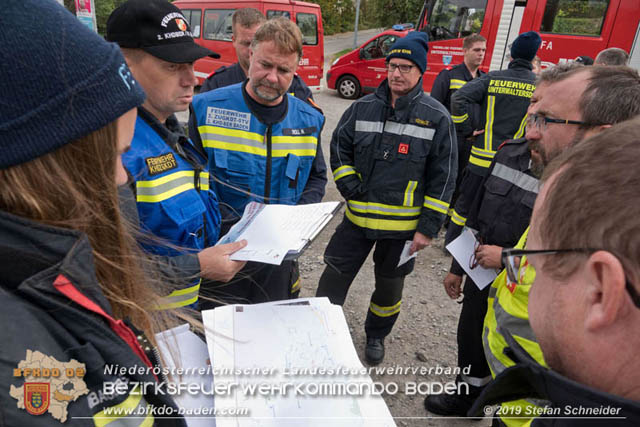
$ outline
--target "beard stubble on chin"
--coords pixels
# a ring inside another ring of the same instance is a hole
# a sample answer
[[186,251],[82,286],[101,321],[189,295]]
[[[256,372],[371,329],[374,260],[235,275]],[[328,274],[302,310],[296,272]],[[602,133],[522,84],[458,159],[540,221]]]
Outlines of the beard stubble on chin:
[[[265,101],[270,102],[275,100],[284,94],[285,91],[280,88],[277,84],[273,84],[261,80],[256,83],[252,85],[253,90],[258,97]],[[262,89],[262,87],[270,88],[275,90],[275,94],[271,94],[265,93]]]

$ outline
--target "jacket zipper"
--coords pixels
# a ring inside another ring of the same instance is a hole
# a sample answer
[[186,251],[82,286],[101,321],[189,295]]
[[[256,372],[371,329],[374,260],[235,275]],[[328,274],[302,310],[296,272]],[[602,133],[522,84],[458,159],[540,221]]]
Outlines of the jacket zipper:
[[266,174],[265,179],[264,202],[266,204],[268,204],[270,199],[271,181],[272,159],[272,125],[268,125],[266,135],[265,135],[267,147],[267,153]]

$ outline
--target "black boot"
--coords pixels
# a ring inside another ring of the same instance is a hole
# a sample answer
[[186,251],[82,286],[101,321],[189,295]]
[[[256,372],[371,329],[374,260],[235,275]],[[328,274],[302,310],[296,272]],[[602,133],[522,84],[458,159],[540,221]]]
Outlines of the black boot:
[[469,410],[482,390],[482,387],[477,387],[469,386],[469,394],[449,394],[443,393],[435,395],[430,395],[425,398],[424,405],[427,410],[432,413],[445,416],[455,416],[466,417]]
[[384,338],[367,337],[367,342],[365,350],[365,358],[367,362],[371,365],[376,365],[382,362],[384,358],[385,354],[384,342]]

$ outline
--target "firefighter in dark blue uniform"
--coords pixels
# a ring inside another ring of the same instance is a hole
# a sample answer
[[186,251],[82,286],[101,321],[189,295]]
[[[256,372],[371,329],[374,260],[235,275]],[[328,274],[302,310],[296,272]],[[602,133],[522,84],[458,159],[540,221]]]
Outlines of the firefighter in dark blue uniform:
[[[538,180],[530,170],[531,156],[526,137],[506,142],[499,148],[488,173],[474,200],[466,225],[476,232],[476,238],[481,241],[475,261],[487,268],[500,268],[500,249],[513,247],[528,226],[538,189]],[[481,290],[468,276],[464,285],[464,296],[457,330],[458,354],[458,365],[461,369],[470,366],[469,372],[458,376],[457,381],[469,384],[469,395],[445,394],[427,396],[425,402],[426,408],[431,412],[441,415],[451,415],[464,416],[482,389],[491,379],[491,374],[484,355],[482,340],[482,327],[487,308],[487,301],[490,285]],[[449,273],[444,282],[448,295],[454,299],[460,297],[460,286],[464,272],[462,268],[454,259]]]
[[466,135],[473,132],[472,118],[474,105],[481,105],[481,114],[484,132],[475,141],[471,149],[467,167],[463,173],[459,195],[453,210],[445,239],[446,245],[457,237],[465,224],[471,204],[498,148],[504,141],[524,136],[527,110],[531,96],[535,88],[535,75],[532,71],[532,62],[541,43],[541,37],[536,33],[531,31],[519,35],[513,43],[511,49],[512,60],[509,64],[507,70],[493,71],[466,84],[453,95],[451,102],[452,119],[456,125],[456,131]]
[[[216,195],[210,187],[206,156],[183,133],[173,113],[188,109],[196,82],[192,64],[195,60],[214,53],[195,44],[185,19],[177,8],[169,3],[161,2],[148,3],[141,0],[131,0],[124,6],[115,10],[107,21],[107,40],[119,43],[134,76],[147,93],[147,100],[139,109],[131,148],[123,156],[123,163],[132,180],[131,186],[135,196],[141,228],[159,239],[142,239],[141,244],[150,254],[174,257],[179,261],[185,253],[197,258],[202,270],[209,269],[210,257],[202,256],[204,249],[215,245],[220,232],[220,213]],[[192,277],[178,289],[169,294],[164,309],[196,304],[199,295],[200,277]],[[230,267],[237,272],[243,263],[234,263],[214,253],[216,266],[223,269]]]
[[367,339],[365,358],[371,364],[380,363],[384,357],[384,339],[390,332],[400,313],[404,277],[413,270],[414,258],[399,266],[400,255],[407,241],[411,241],[410,253],[426,248],[437,234],[444,220],[454,188],[457,162],[457,149],[453,124],[449,114],[441,104],[423,92],[421,77],[426,67],[427,40],[425,33],[413,32],[395,42],[387,57],[388,77],[374,93],[354,102],[344,114],[333,134],[331,145],[331,165],[336,186],[347,202],[345,217],[334,233],[325,251],[324,259],[327,266],[321,277],[316,296],[328,296],[332,303],[342,305],[352,282],[374,245],[375,285],[365,323]]
[[[479,68],[484,59],[486,48],[486,39],[478,34],[471,34],[463,39],[463,63],[443,69],[438,75],[434,81],[430,95],[442,103],[451,113],[451,96],[468,82],[485,74]],[[456,189],[451,201],[451,206],[455,205],[464,169],[467,165],[471,147],[475,139],[475,135],[481,127],[480,112],[480,105],[475,105],[471,115],[473,132],[469,134],[463,134],[457,131],[458,155],[458,174],[456,182]],[[449,218],[454,210],[450,209],[448,214]]]

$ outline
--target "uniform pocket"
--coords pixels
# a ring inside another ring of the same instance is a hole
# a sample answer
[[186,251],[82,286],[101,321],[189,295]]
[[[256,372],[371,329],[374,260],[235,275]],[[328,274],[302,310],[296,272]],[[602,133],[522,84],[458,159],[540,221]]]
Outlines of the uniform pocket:
[[165,237],[179,245],[191,249],[204,249],[204,215],[206,208],[202,200],[195,190],[188,190],[160,203],[163,214],[172,221],[167,221],[166,227],[163,227]]

